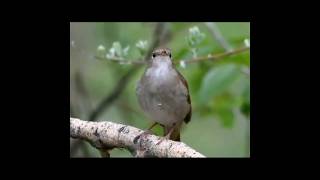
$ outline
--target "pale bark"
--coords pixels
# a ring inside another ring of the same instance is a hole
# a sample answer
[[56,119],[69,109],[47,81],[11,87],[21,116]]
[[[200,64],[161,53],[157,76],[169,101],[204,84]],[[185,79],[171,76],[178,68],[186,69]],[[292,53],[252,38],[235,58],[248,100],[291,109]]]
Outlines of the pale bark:
[[201,154],[188,146],[185,143],[168,140],[164,140],[158,145],[156,144],[160,141],[160,137],[154,135],[148,134],[140,136],[144,131],[134,127],[130,126],[107,121],[99,122],[93,122],[85,121],[78,119],[74,118],[70,118],[70,137],[83,139],[89,142],[93,146],[101,150],[106,150],[114,148],[124,148],[128,150],[136,157],[206,157]]

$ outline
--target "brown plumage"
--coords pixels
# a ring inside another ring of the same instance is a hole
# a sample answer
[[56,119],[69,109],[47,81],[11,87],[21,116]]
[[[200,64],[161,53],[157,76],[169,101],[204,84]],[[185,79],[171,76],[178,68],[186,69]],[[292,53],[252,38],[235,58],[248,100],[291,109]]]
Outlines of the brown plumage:
[[152,58],[141,79],[138,84],[136,92],[140,105],[148,117],[152,120],[158,123],[164,127],[164,135],[171,140],[180,141],[180,130],[183,122],[188,123],[191,119],[192,114],[191,101],[187,82],[180,72],[177,70],[172,62],[171,55],[171,50],[167,48],[158,48],[152,52]]

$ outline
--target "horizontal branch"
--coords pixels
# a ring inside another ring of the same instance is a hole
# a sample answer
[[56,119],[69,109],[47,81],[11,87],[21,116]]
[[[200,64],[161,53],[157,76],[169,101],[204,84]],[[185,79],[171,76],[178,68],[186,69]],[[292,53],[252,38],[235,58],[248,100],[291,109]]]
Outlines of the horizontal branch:
[[[250,47],[243,47],[241,48],[229,51],[214,55],[210,54],[206,56],[204,56],[193,58],[189,60],[181,60],[176,63],[178,64],[182,61],[187,64],[191,63],[195,63],[208,60],[210,61],[215,60],[221,59],[225,57],[241,53],[246,51],[250,49]],[[147,61],[139,60],[127,60],[122,58],[116,57],[110,58],[95,56],[96,59],[100,60],[104,60],[114,62],[116,62],[120,64],[127,64],[138,65],[142,65],[147,63]]]
[[246,51],[250,49],[250,47],[241,47],[243,48],[236,49],[231,51],[225,52],[218,54],[213,55],[209,54],[210,55],[194,58],[190,60],[185,61],[185,63],[195,63],[208,60],[216,60],[221,59],[225,57],[241,53]]
[[158,145],[156,144],[160,141],[160,137],[154,135],[148,134],[141,136],[144,131],[134,127],[130,126],[107,121],[99,122],[93,122],[85,121],[78,119],[74,118],[70,118],[70,137],[75,138],[83,139],[87,141],[92,145],[98,149],[124,148],[128,150],[137,157],[205,157],[182,142],[178,142],[169,140],[164,140]]
[[123,58],[118,57],[106,58],[107,57],[94,56],[94,58],[100,60],[104,60],[114,62],[121,64],[125,64],[132,65],[130,64],[137,65],[141,65],[146,64],[146,61],[140,60],[134,60],[130,61]]

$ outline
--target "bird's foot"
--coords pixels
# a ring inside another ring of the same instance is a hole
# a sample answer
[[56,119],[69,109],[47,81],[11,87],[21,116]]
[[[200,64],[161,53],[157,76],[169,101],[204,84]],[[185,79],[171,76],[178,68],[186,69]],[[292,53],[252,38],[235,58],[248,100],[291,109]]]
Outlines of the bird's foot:
[[160,137],[160,139],[157,143],[156,145],[158,145],[165,140],[169,140],[170,138],[170,134],[167,135],[163,137]]

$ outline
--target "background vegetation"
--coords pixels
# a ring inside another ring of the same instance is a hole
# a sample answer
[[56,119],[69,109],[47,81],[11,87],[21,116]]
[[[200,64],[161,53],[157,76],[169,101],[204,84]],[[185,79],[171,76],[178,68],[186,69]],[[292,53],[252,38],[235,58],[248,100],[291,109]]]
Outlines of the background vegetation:
[[[195,57],[219,54],[229,50],[249,46],[250,34],[250,23],[165,23],[165,40],[161,45],[171,48],[173,58],[177,65],[178,69],[185,77],[189,84],[193,110],[191,122],[183,127],[181,137],[184,142],[206,156],[211,157],[250,157],[250,50],[215,61],[206,61],[184,65],[179,63],[180,59],[187,61]],[[132,61],[143,59],[154,39],[159,34],[154,33],[157,23],[70,23],[70,116],[86,120],[91,118],[104,100],[105,106],[95,114],[94,121],[105,120],[131,125],[144,130],[151,124],[144,115],[138,104],[135,92],[136,83],[140,78],[146,66],[133,70],[134,64],[121,63],[121,59]],[[80,143],[70,138],[70,157],[99,157],[99,152],[87,143]],[[116,149],[111,152],[111,157],[132,157],[126,150]],[[212,30],[212,24],[225,40],[226,45],[222,44]],[[162,135],[162,128],[157,126],[154,130],[155,134]],[[106,58],[120,58],[119,62],[110,61]],[[118,89],[114,90],[118,85]]]

